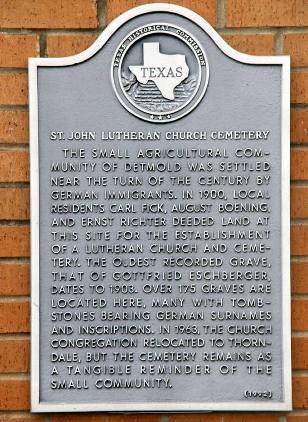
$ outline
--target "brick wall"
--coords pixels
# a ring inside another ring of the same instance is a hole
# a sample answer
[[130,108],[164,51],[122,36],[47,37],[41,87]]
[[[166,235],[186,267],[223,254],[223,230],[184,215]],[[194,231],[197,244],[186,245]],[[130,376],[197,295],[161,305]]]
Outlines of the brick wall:
[[292,257],[292,313],[293,335],[292,342],[294,411],[290,414],[256,414],[172,415],[55,415],[31,416],[29,412],[29,282],[29,199],[27,58],[39,56],[46,57],[70,55],[81,51],[91,44],[107,23],[123,11],[148,1],[127,0],[0,0],[0,216],[0,421],[23,422],[27,421],[48,422],[255,422],[308,422],[308,149],[308,0],[179,0],[175,3],[189,7],[204,17],[235,49],[252,54],[291,54],[292,73],[291,144],[292,169],[291,173]]

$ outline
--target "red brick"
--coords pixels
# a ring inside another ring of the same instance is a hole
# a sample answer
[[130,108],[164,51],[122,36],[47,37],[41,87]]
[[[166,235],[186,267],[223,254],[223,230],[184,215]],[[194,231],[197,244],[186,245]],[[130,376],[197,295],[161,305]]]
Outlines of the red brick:
[[295,149],[291,150],[291,179],[294,180],[307,180],[308,178],[308,150],[300,148]]
[[45,420],[46,420],[44,416],[36,416],[28,414],[27,417],[17,417],[15,418],[11,416],[9,417],[4,417],[0,419],[1,422],[45,422]]
[[0,295],[7,296],[26,295],[30,295],[30,267],[28,263],[0,263]]
[[54,415],[50,417],[50,422],[160,422],[161,418],[160,415],[146,414],[130,414],[132,415],[124,414],[114,415],[110,414],[110,415],[107,414],[103,415],[91,414],[60,414]]
[[27,151],[21,150],[8,150],[4,151],[0,151],[0,182],[25,182],[29,181],[29,155]]
[[29,257],[30,251],[30,230],[29,226],[12,226],[4,225],[0,227],[0,257]]
[[222,422],[222,416],[218,415],[212,415],[202,414],[198,413],[200,414],[173,414],[169,416],[169,421],[167,422]]
[[0,206],[0,219],[9,220],[25,220],[29,219],[30,210],[29,207],[29,188],[0,188],[0,195],[1,199]]
[[0,410],[14,410],[16,411],[29,410],[30,406],[30,384],[28,380],[1,380],[0,385]]
[[291,113],[291,142],[294,143],[308,143],[308,111],[306,110],[292,110]]
[[284,36],[284,54],[291,55],[291,67],[300,67],[308,65],[308,57],[307,53],[308,49],[308,33],[286,33]]
[[[216,1],[214,0],[200,1],[202,0],[179,0],[177,1],[161,0],[160,3],[171,3],[186,7],[187,8],[192,10],[200,15],[208,21],[211,25],[216,26]],[[107,22],[111,21],[116,17],[126,11],[132,8],[143,4],[156,3],[156,0],[116,0],[118,1],[111,0],[107,0],[106,6],[106,10]]]
[[49,57],[63,57],[77,54],[87,49],[94,42],[97,37],[96,35],[89,35],[80,34],[76,35],[49,35],[47,39],[47,49]]
[[308,262],[298,261],[293,261],[291,264],[291,277],[292,285],[291,283],[293,293],[304,294],[308,293],[308,276],[307,278],[308,270]]
[[27,301],[17,301],[1,302],[0,300],[0,333],[28,333],[30,329],[30,303]]
[[237,413],[235,414],[228,415],[224,415],[223,422],[279,422],[279,416],[277,415],[261,414],[249,414]]
[[295,331],[303,331],[308,330],[308,300],[302,299],[293,299],[292,302],[292,330]]
[[308,218],[308,187],[304,186],[292,186],[291,189],[291,218]]
[[48,29],[53,28],[97,28],[97,12],[95,0],[1,0],[0,25],[3,28],[44,28]]
[[4,73],[0,75],[0,105],[26,105],[28,102],[28,86],[27,75],[23,73],[22,74],[16,73]]
[[297,224],[291,226],[291,254],[295,256],[307,256],[308,254],[308,225],[306,224]]
[[308,406],[308,377],[304,376],[299,377],[298,375],[297,377],[293,377],[293,407],[296,408],[305,408],[305,410]]
[[308,72],[293,72],[291,76],[291,103],[295,104],[308,103]]
[[0,36],[0,67],[9,67],[24,68],[28,66],[28,57],[35,57],[39,56],[39,37],[35,35],[28,35],[6,34],[2,33]]
[[294,26],[304,26],[308,25],[308,10],[306,0],[260,0],[256,1],[252,0],[228,0],[226,3],[226,27],[271,27]]
[[222,34],[222,36],[226,42],[230,44],[233,48],[241,52],[253,55],[269,55],[274,54],[275,45],[275,41],[274,34]]
[[28,124],[29,117],[28,112],[22,111],[0,111],[0,143],[14,144],[21,143],[28,143],[29,131],[29,122]]
[[30,341],[25,339],[21,340],[0,340],[0,373],[25,373],[29,372],[30,366]]
[[74,415],[68,414],[58,414],[56,415],[51,415],[50,420],[48,421],[53,422],[106,422],[108,421],[107,416],[105,419],[104,416],[99,415],[85,414],[87,415],[73,414]]
[[308,369],[308,337],[293,337],[292,340],[292,367],[295,369]]

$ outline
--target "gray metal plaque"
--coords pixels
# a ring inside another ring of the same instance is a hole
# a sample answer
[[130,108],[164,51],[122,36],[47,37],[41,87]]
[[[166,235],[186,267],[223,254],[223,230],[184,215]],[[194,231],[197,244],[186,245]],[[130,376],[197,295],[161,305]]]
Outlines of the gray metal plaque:
[[78,55],[59,59],[30,59],[32,262],[32,411],[141,411],[286,410],[291,409],[290,367],[289,208],[289,57],[251,57],[233,50],[201,17],[186,9],[171,5],[153,4],[133,9],[116,19],[90,48]]

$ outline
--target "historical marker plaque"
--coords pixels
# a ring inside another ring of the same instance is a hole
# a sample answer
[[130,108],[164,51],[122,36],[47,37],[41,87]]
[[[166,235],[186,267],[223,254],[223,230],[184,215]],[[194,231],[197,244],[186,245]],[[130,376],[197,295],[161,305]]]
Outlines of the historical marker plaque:
[[215,410],[286,410],[291,408],[290,374],[289,200],[289,62],[287,57],[255,57],[242,54],[230,48],[203,19],[187,9],[161,4],[136,8],[117,18],[88,50],[76,56],[60,59],[30,59],[32,259],[32,411],[192,411]]

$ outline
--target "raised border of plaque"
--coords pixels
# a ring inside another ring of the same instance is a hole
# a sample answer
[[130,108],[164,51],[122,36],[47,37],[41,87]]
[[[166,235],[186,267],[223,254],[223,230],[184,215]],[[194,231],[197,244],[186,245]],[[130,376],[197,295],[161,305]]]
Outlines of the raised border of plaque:
[[[241,53],[230,47],[210,25],[199,15],[185,8],[169,4],[155,3],[134,8],[117,17],[102,33],[96,41],[87,49],[81,53],[73,56],[62,58],[29,58],[29,73],[30,135],[31,200],[31,327],[31,412],[75,412],[98,411],[121,412],[191,412],[214,411],[287,411],[292,409],[291,374],[291,351],[290,342],[291,338],[290,319],[290,230],[289,226],[290,214],[289,210],[290,200],[289,191],[290,165],[289,140],[290,124],[289,120],[290,108],[290,60],[288,56],[254,56]],[[195,403],[161,402],[85,403],[68,404],[64,403],[48,403],[40,401],[40,390],[39,341],[40,337],[39,326],[40,313],[39,292],[39,258],[40,254],[39,247],[40,220],[39,207],[39,182],[38,95],[37,70],[39,66],[50,67],[69,66],[86,61],[95,55],[124,23],[136,17],[151,12],[167,12],[187,18],[193,21],[203,29],[222,51],[226,55],[236,61],[247,64],[274,65],[282,65],[281,145],[281,167],[283,171],[281,177],[281,188],[282,254],[282,312],[283,318],[281,322],[283,351],[283,368],[284,400],[280,402],[245,402],[241,401],[229,402],[199,402]]]

